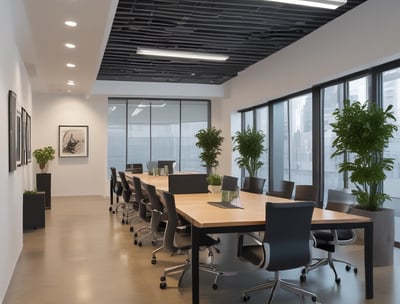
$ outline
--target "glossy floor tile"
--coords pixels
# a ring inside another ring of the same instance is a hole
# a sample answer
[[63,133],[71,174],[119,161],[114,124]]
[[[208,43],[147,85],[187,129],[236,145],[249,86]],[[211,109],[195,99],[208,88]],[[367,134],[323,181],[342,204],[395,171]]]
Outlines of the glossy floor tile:
[[[190,273],[184,277],[182,289],[177,287],[178,274],[167,278],[168,287],[164,290],[159,289],[159,280],[164,268],[184,261],[184,256],[179,255],[173,256],[161,251],[157,256],[157,265],[151,265],[151,252],[154,248],[147,240],[142,247],[133,246],[133,238],[128,226],[121,224],[119,217],[108,212],[109,199],[100,197],[53,197],[52,202],[52,209],[46,211],[46,228],[24,233],[24,246],[3,304],[53,304],[114,303],[118,304],[147,303],[183,304],[191,302]],[[359,244],[339,248],[337,255],[358,265],[359,271],[357,275],[352,272],[346,272],[343,265],[336,265],[342,281],[340,287],[335,283],[332,272],[326,267],[309,273],[303,287],[317,293],[319,301],[326,304],[359,304],[364,303],[395,304],[400,302],[400,250],[395,248],[395,262],[393,267],[374,268],[375,299],[365,301],[363,258],[363,247]],[[209,274],[201,273],[201,304],[241,303],[241,291],[272,276],[272,274],[237,260],[235,256],[237,235],[221,235],[220,254],[216,254],[216,262],[220,270],[227,272],[219,281],[217,291],[211,288],[213,277]],[[279,291],[274,303],[312,303],[310,299],[301,299],[284,291]],[[249,303],[266,303],[268,292],[264,291],[251,295]],[[299,283],[300,269],[283,272],[281,276]],[[201,256],[206,259],[205,251]]]

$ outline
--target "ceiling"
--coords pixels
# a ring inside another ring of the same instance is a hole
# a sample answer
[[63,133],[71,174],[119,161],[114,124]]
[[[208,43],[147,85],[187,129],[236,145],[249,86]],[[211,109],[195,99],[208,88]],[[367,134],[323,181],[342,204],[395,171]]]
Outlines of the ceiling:
[[[21,0],[25,8],[28,22],[25,31],[19,29],[19,34],[17,39],[29,74],[31,78],[34,92],[83,94],[89,95],[96,79],[103,80],[189,83],[208,84],[221,84],[234,77],[242,70],[294,42],[358,5],[366,0],[348,0],[347,4],[335,10],[321,9],[256,0],[203,0],[199,1],[179,0]],[[167,59],[137,55],[136,48],[145,46],[156,48],[186,51],[207,52],[229,55],[229,59],[222,63],[177,59]],[[77,28],[66,28],[62,22],[69,19],[79,22]],[[76,43],[76,49],[68,50],[63,46],[66,41]],[[76,68],[68,69],[65,64],[71,61],[77,64]],[[67,86],[68,80],[75,80],[75,86]]]

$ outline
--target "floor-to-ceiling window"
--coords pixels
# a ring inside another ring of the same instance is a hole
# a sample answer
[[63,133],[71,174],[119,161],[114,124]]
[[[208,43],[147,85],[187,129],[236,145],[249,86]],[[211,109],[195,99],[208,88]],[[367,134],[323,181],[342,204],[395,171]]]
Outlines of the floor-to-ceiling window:
[[[386,173],[387,177],[384,183],[384,192],[388,194],[392,197],[391,201],[385,203],[385,207],[389,207],[395,209],[395,241],[400,243],[400,165],[400,131],[397,131],[391,140],[385,152],[385,156],[388,157],[394,158],[394,167],[392,171]],[[399,67],[382,72],[381,76],[381,81],[382,87],[381,91],[382,105],[385,109],[389,104],[393,105],[393,110],[397,119],[397,124],[400,125],[400,68]]]
[[198,130],[209,127],[210,102],[205,100],[137,99],[125,99],[109,98],[108,130],[108,167],[114,166],[119,170],[124,170],[127,163],[142,163],[145,170],[148,161],[167,160],[176,160],[176,170],[183,171],[206,171],[199,159],[199,148],[195,146],[196,140],[195,135]]

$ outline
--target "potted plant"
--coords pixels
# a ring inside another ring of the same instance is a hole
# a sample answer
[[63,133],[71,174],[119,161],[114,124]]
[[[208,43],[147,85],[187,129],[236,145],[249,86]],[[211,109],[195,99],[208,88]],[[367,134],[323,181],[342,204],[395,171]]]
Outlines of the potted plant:
[[[356,189],[351,191],[356,197],[357,203],[351,212],[370,217],[374,220],[374,236],[375,250],[384,249],[383,252],[374,252],[374,266],[390,265],[393,261],[393,251],[386,248],[393,248],[394,240],[394,210],[382,208],[383,202],[391,197],[382,191],[382,184],[386,177],[385,171],[391,171],[393,167],[393,158],[384,157],[384,149],[388,146],[390,138],[394,138],[394,133],[399,128],[393,123],[396,119],[392,111],[393,106],[389,105],[386,109],[379,108],[376,103],[368,102],[362,104],[357,101],[352,103],[345,99],[343,109],[336,109],[333,114],[336,120],[331,125],[336,136],[332,144],[335,149],[331,157],[346,155],[344,161],[339,164],[339,172],[350,172],[350,181],[354,184]],[[386,243],[379,244],[380,240]]]
[[53,147],[49,146],[46,147],[37,149],[32,152],[34,153],[32,153],[36,160],[39,165],[39,167],[41,170],[41,172],[44,172],[45,167],[47,163],[49,160],[53,160],[55,157],[55,151]]
[[[248,172],[250,178],[248,188],[257,188],[256,186],[252,186],[252,184],[264,184],[257,181],[257,172],[259,168],[264,164],[260,159],[262,155],[265,150],[263,143],[264,143],[265,135],[263,131],[248,127],[244,130],[236,132],[233,138],[233,151],[237,151],[241,155],[235,159],[237,165],[241,168],[245,168]],[[265,179],[261,179],[265,181]]]
[[218,193],[221,191],[222,181],[222,176],[218,174],[211,174],[207,176],[207,181],[209,185],[209,187],[208,188],[211,193]]
[[225,137],[221,136],[222,130],[211,127],[213,128],[202,129],[198,131],[195,135],[198,141],[197,140],[196,146],[203,150],[202,151],[199,156],[202,161],[203,161],[204,165],[207,169],[207,174],[212,174],[215,170],[219,163],[217,159],[220,154],[222,150],[220,147],[222,144]]

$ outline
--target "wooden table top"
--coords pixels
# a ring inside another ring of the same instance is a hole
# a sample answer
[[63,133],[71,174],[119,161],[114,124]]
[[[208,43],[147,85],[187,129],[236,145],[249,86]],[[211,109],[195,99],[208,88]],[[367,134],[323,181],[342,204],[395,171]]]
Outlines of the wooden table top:
[[[215,227],[257,225],[261,225],[265,223],[265,202],[280,202],[282,203],[293,202],[293,200],[258,194],[241,191],[240,194],[240,203],[243,208],[220,208],[207,202],[216,202],[220,201],[221,197],[220,193],[214,194],[210,193],[206,194],[185,194],[175,195],[175,199],[176,207],[179,213],[186,218],[191,220],[194,225],[200,228]],[[313,213],[312,224],[324,224],[364,222],[371,220],[365,217],[350,214],[315,208]]]
[[[187,219],[191,220],[194,225],[200,228],[257,225],[261,225],[265,223],[265,202],[281,202],[283,203],[292,202],[294,200],[240,191],[240,204],[242,208],[222,208],[207,202],[221,202],[221,193],[189,194],[176,194],[175,199],[176,207],[178,212]],[[368,218],[350,214],[315,208],[313,213],[312,224],[319,224],[350,223],[372,221]],[[138,174],[134,174],[127,172],[126,174],[129,179],[135,176],[140,178],[143,182],[154,185],[159,190],[163,190],[168,191],[168,176],[154,176],[147,173]]]

